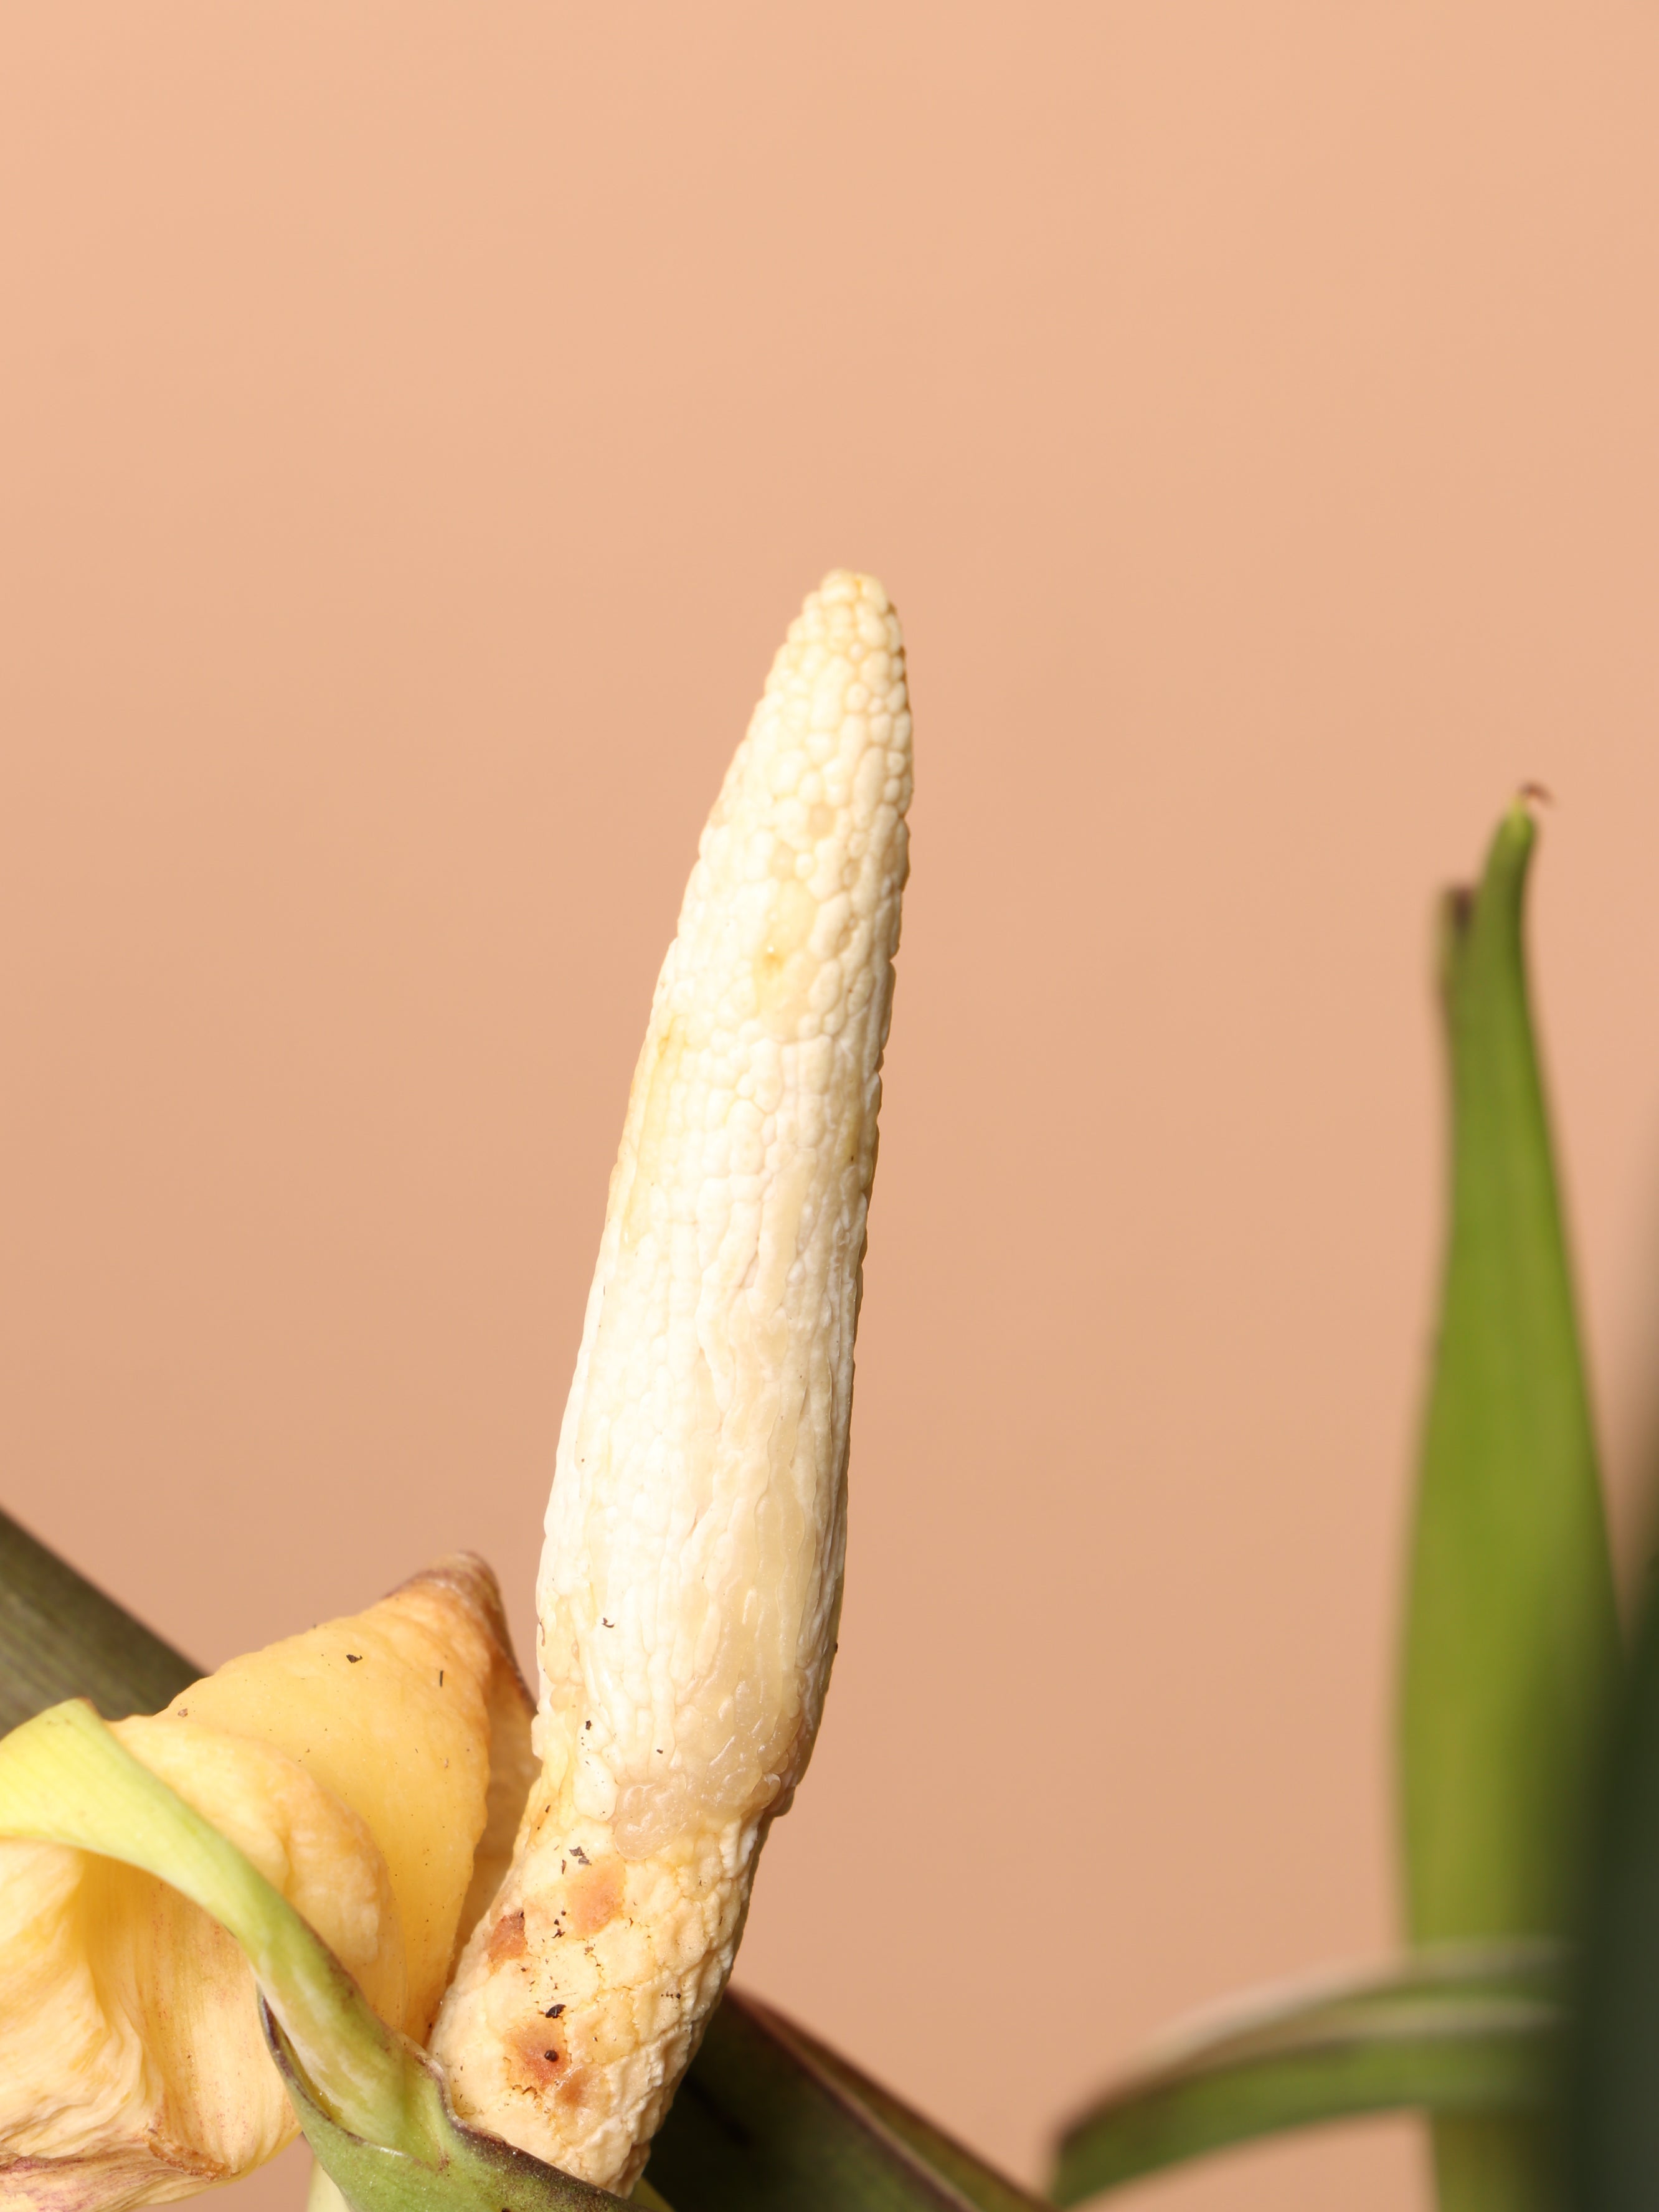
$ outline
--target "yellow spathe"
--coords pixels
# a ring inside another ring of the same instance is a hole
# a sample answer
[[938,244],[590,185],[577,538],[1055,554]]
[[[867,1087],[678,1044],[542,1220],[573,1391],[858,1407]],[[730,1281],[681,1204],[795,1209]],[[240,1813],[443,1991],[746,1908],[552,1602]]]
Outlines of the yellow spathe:
[[[505,1641],[493,1581],[476,1561],[447,1561],[366,1611],[238,1659],[187,1689],[163,1715],[117,1724],[125,1746],[239,1846],[337,1952],[383,2018],[423,2037],[459,1940],[505,1863],[528,1769],[528,1705]],[[252,1977],[237,1946],[207,1915],[153,1876],[63,1845],[0,1839],[0,2196],[21,2212],[96,2212],[181,2197],[252,2169],[293,2138],[296,2124],[259,2032]]]

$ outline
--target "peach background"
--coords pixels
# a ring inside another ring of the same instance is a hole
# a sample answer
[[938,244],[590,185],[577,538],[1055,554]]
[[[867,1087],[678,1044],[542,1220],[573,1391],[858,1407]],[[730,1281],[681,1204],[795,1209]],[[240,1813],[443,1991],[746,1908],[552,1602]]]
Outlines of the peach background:
[[[1555,787],[1537,902],[1542,995],[1614,1474],[1628,1492],[1644,1449],[1659,1241],[1659,887],[1654,884],[1659,17],[1604,0],[1121,0],[1114,5],[551,5],[551,0],[49,0],[0,19],[0,696],[3,1498],[47,1538],[209,1661],[368,1598],[443,1547],[475,1544],[503,1571],[523,1633],[546,1480],[634,1053],[700,823],[786,619],[828,565],[874,568],[907,617],[919,732],[915,848],[861,1346],[843,1654],[815,1772],[768,1853],[744,1977],[1003,2159],[1035,2173],[1048,2124],[1183,2007],[1390,1941],[1387,1720],[1402,1513],[1435,1248],[1438,1133],[1425,917],[1522,775]],[[1404,2121],[1249,2154],[1146,2191],[1164,2209],[1421,2206],[1417,2137]],[[238,2212],[296,2202],[294,2161],[244,2186]]]

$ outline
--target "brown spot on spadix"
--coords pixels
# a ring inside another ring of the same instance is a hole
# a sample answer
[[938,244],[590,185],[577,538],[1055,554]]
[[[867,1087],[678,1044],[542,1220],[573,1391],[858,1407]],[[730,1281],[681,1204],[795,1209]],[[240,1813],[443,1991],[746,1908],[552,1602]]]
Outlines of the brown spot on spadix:
[[520,1909],[501,1917],[490,1935],[488,1944],[488,1956],[493,1965],[524,1955],[526,1947],[524,1911]]
[[557,2049],[545,2045],[533,2023],[514,2039],[514,2054],[520,2076],[536,2090],[546,2089],[561,2081],[564,2061]]
[[570,1876],[564,1887],[571,1931],[584,1938],[599,1931],[613,1918],[622,1901],[624,1877],[623,1863],[619,1858],[610,1858],[595,1864],[588,1864]]

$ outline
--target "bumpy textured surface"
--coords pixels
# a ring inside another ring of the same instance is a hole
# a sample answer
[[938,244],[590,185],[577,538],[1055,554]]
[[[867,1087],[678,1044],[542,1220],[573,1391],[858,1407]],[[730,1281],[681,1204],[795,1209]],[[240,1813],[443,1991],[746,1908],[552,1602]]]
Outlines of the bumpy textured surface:
[[911,738],[901,629],[884,592],[871,578],[837,572],[811,597],[790,630],[705,830],[637,1066],[552,1488],[539,1585],[542,1762],[507,1881],[466,1951],[434,2038],[460,2112],[553,2164],[612,2188],[629,2185],[731,1966],[764,1825],[783,1808],[811,1752],[833,1652],[841,1587],[854,1340],[907,848]]

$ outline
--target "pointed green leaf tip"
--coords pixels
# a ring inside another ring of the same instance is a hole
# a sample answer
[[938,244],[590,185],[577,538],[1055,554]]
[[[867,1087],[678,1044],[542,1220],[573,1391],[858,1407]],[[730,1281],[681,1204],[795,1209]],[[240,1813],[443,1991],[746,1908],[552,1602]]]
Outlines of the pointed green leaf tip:
[[[1522,929],[1525,888],[1537,827],[1521,799],[1498,825],[1479,887],[1449,896],[1442,907],[1441,975],[1451,1090],[1450,1217],[1439,1328],[1422,1446],[1407,1619],[1401,1750],[1407,1903],[1412,1935],[1418,1942],[1571,1933],[1597,1745],[1619,1659],[1613,1583],[1559,1194],[1528,1004]],[[1547,2201],[1540,2138],[1502,2124],[1448,2123],[1436,2130],[1442,2212],[1497,2212]]]
[[305,1921],[227,1838],[128,1751],[85,1700],[52,1706],[0,1740],[0,1834],[69,1845],[139,1867],[168,1883],[217,1920],[242,1948],[259,1983],[271,2045],[313,2150],[356,2212],[601,2212],[623,2202],[458,2123],[426,2055],[379,2019],[349,1973]]

